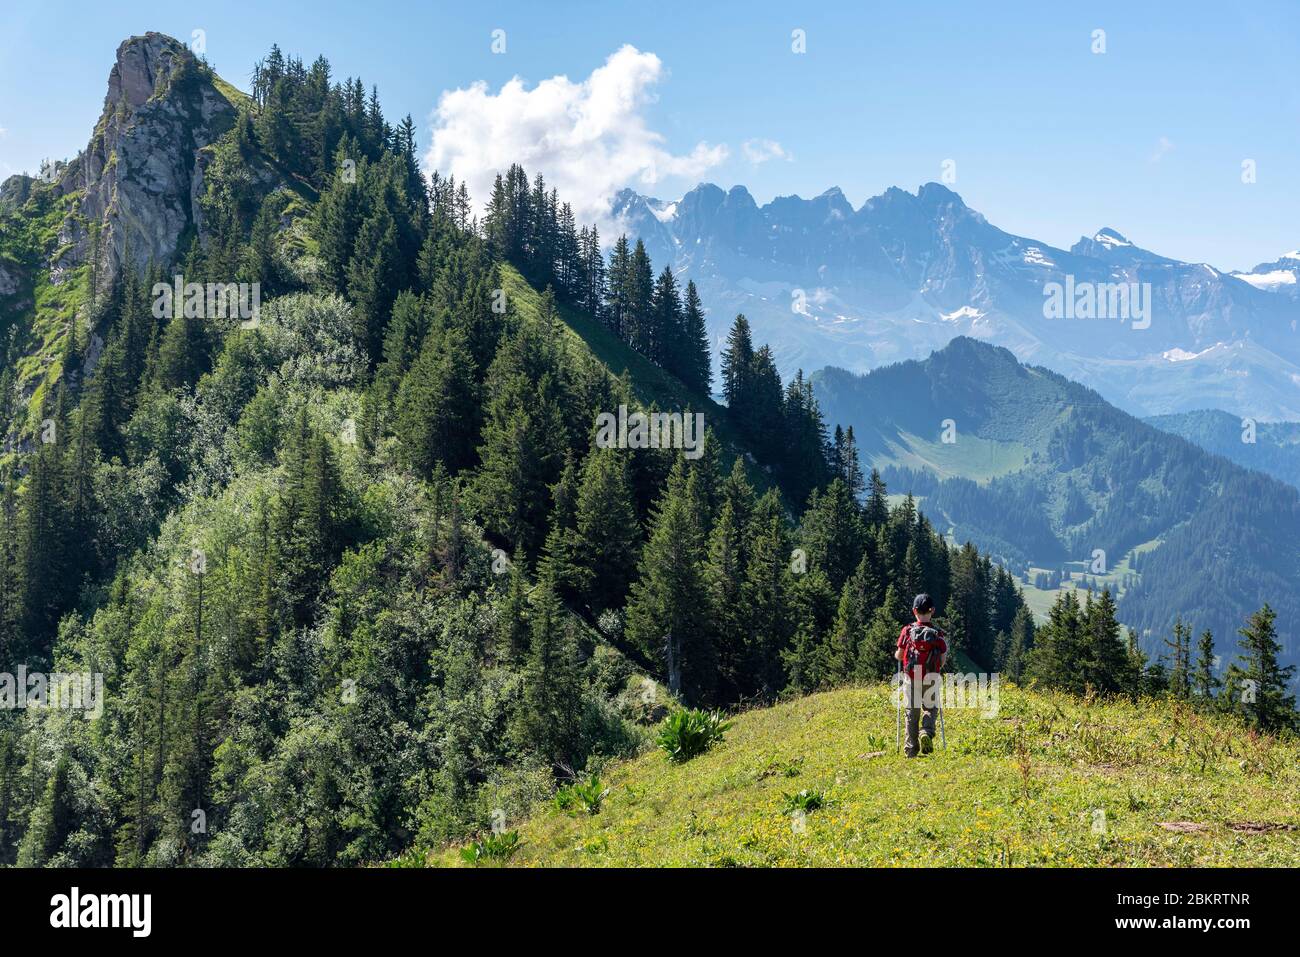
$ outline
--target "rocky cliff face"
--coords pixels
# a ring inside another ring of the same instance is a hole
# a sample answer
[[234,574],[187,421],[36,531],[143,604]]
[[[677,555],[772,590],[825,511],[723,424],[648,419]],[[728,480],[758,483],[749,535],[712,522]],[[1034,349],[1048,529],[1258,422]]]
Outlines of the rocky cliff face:
[[[60,235],[60,251],[51,265],[52,280],[58,284],[70,269],[86,261],[97,248],[103,278],[115,275],[128,253],[137,266],[172,260],[186,231],[193,229],[203,238],[203,225],[197,202],[203,191],[204,149],[232,127],[237,109],[216,86],[212,77],[183,44],[162,34],[150,33],[124,41],[119,47],[110,76],[103,112],[85,151],[58,173],[57,186],[63,194],[82,192],[76,211],[65,220]],[[96,246],[87,223],[100,223],[100,235]]]

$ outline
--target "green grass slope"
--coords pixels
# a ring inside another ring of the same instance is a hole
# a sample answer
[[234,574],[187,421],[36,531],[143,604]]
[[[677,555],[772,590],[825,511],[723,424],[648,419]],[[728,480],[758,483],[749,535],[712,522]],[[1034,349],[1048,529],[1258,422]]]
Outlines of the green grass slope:
[[[1174,706],[1088,701],[1003,686],[996,718],[971,709],[946,713],[947,749],[911,761],[894,752],[895,712],[886,684],[818,694],[738,716],[721,746],[681,766],[655,751],[606,770],[602,784],[610,790],[598,815],[547,808],[524,822],[509,822],[522,839],[511,866],[1295,866],[1300,863],[1300,810],[1293,799],[1300,784],[1300,745],[1250,736],[1234,724]],[[799,820],[787,811],[787,796],[805,790],[821,791],[827,803]],[[424,863],[448,867],[463,864],[457,847],[431,854]]]

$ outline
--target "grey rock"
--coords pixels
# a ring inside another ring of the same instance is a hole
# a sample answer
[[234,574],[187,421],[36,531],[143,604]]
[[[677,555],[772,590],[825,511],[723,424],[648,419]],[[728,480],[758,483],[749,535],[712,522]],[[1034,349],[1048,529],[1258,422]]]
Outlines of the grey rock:
[[201,241],[207,236],[197,204],[202,192],[203,150],[230,129],[236,118],[236,108],[221,94],[192,53],[182,43],[161,34],[151,33],[122,42],[111,72],[103,112],[86,150],[61,170],[56,185],[64,194],[81,191],[77,214],[69,216],[60,230],[60,252],[51,264],[52,281],[57,283],[92,254],[92,240],[83,220],[102,224],[98,249],[101,281],[109,281],[117,273],[128,251],[136,267],[173,260],[185,231],[194,227]]

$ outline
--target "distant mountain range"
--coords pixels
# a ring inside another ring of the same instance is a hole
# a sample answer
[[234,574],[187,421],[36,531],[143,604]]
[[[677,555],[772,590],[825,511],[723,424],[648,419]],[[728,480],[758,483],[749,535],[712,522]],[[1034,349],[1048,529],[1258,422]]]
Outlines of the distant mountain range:
[[[941,184],[928,183],[913,194],[894,187],[854,208],[837,188],[813,198],[781,197],[760,207],[746,189],[702,184],[671,204],[624,189],[616,198],[612,212],[630,235],[643,239],[653,260],[696,282],[710,310],[710,332],[718,344],[736,312],[747,314],[758,340],[771,342],[785,373],[834,365],[856,373],[904,359],[923,357],[961,334],[1008,348],[1017,356],[1092,386],[1119,407],[1142,416],[1214,407],[1262,421],[1300,419],[1300,302],[1295,293],[1300,261],[1293,253],[1244,273],[1228,273],[1206,264],[1185,263],[1143,249],[1112,228],[1104,228],[1066,250],[1000,230]],[[1049,318],[1044,311],[1053,289],[1071,301],[1060,318]],[[1089,296],[1104,305],[1089,311],[1082,301]],[[1091,311],[1113,318],[1082,319]]]
[[1095,392],[1046,369],[1020,364],[1010,351],[961,336],[927,358],[889,365],[863,375],[832,368],[815,373],[814,382],[828,420],[853,426],[864,463],[883,469],[892,489],[924,496],[924,512],[958,541],[972,540],[1018,571],[1086,562],[1101,585],[1121,586],[1120,619],[1148,636],[1148,651],[1160,651],[1158,638],[1169,635],[1176,610],[1198,630],[1210,627],[1227,650],[1247,615],[1267,601],[1277,610],[1288,661],[1300,661],[1300,646],[1290,625],[1300,614],[1300,494],[1295,487],[1239,466],[1114,408]]
[[1300,300],[1300,285],[1297,281],[1300,276],[1300,249],[1285,254],[1273,262],[1259,264],[1250,271],[1233,273],[1235,277],[1260,289],[1277,293],[1295,300]]

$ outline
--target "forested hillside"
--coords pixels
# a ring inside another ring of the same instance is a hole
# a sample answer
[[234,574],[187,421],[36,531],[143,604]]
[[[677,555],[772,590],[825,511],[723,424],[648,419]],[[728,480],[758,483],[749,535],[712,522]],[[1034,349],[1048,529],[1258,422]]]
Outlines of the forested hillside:
[[1222,456],[1244,467],[1261,471],[1295,487],[1300,487],[1300,422],[1259,422],[1217,410],[1202,410],[1177,414],[1154,416],[1144,420],[1157,428],[1180,436],[1209,451]]
[[[1015,582],[971,546],[950,547],[908,498],[890,508],[880,476],[862,476],[851,433],[828,430],[806,379],[781,383],[768,349],[751,343],[740,319],[724,372],[727,409],[712,402],[701,300],[623,239],[605,257],[594,229],[577,226],[561,198],[517,167],[502,178],[479,219],[463,184],[419,173],[410,118],[392,125],[358,78],[335,82],[324,58],[308,65],[275,49],[256,66],[250,97],[237,92],[180,44],[156,34],[124,42],[92,148],[47,179],[7,182],[0,207],[0,257],[19,278],[6,300],[4,460],[0,521],[0,670],[103,674],[102,717],[63,710],[0,710],[0,863],[32,865],[348,865],[383,859],[413,844],[435,846],[546,799],[558,781],[639,749],[668,707],[752,703],[893,672],[892,647],[915,591],[933,594],[956,648],[986,667],[1033,641]],[[621,408],[705,416],[706,440],[698,449],[598,445],[596,421]],[[182,283],[257,285],[262,301],[251,317],[212,314],[212,293],[162,308],[159,290]],[[129,159],[147,133],[153,150],[181,150],[153,207]],[[157,139],[177,123],[189,132],[179,141]]]

